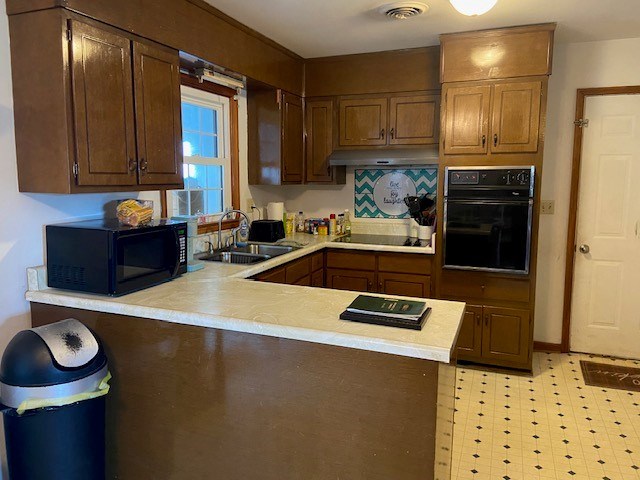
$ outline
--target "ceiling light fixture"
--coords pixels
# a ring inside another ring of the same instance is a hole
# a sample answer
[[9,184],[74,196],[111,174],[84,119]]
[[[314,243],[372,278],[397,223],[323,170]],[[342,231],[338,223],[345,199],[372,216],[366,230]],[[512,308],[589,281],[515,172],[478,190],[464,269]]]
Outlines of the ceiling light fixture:
[[459,12],[465,15],[470,16],[476,16],[485,14],[493,8],[497,2],[497,0],[450,0],[451,5]]
[[393,19],[402,20],[420,15],[426,12],[429,8],[429,6],[423,3],[413,2],[397,2],[383,5],[378,8],[379,13]]

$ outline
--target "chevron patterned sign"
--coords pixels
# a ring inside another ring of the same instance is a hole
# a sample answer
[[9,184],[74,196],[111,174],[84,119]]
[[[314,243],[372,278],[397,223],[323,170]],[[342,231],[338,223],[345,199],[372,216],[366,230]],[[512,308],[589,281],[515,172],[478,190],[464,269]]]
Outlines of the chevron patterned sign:
[[355,169],[355,217],[360,218],[409,218],[408,210],[403,200],[407,195],[419,195],[428,194],[435,198],[437,178],[437,167],[418,169]]

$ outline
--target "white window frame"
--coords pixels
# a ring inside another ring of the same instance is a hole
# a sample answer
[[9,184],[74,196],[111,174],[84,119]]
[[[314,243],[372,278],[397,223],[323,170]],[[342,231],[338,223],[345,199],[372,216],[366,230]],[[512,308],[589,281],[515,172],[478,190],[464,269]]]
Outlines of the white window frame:
[[[230,151],[230,116],[229,112],[230,104],[229,98],[183,85],[181,89],[181,102],[212,109],[217,111],[217,123],[218,127],[217,138],[217,147],[218,157],[204,157],[199,155],[191,156],[183,156],[183,164],[218,165],[223,167],[223,203],[221,212],[211,212],[204,215],[219,217],[226,209],[232,206],[231,156]],[[167,205],[169,216],[179,215],[174,209],[173,191],[190,191],[186,188],[182,190],[173,190],[167,191]]]

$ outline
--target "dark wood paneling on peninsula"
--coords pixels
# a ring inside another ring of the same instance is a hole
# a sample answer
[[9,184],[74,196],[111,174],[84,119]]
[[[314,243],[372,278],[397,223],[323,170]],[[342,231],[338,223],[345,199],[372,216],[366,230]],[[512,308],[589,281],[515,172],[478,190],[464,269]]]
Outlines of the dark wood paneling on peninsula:
[[440,479],[449,479],[454,380],[450,366],[430,361],[387,354],[160,321],[32,303],[32,325],[43,325],[73,316],[91,328],[103,341],[113,376],[111,391],[107,397],[107,479],[203,479],[201,478],[278,480],[343,478],[351,480],[434,480],[434,465]]
[[83,0],[7,0],[8,14],[61,6],[140,36],[199,57],[252,78],[300,95],[303,89],[303,59],[290,51],[228,16],[201,0],[97,0],[88,2]]
[[429,90],[440,91],[439,74],[440,50],[438,46],[351,55],[336,56],[307,59],[305,63],[305,96],[323,96],[388,93]]

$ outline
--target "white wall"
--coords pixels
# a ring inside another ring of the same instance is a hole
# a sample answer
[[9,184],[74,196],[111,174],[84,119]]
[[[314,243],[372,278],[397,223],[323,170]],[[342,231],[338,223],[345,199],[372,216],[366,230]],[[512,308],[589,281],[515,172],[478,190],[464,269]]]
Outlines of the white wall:
[[561,335],[567,236],[573,139],[576,96],[576,91],[580,88],[640,85],[640,63],[637,56],[640,51],[640,38],[573,44],[559,44],[555,46],[552,76],[549,85],[548,106],[541,199],[555,201],[555,214],[541,216],[537,272],[538,276],[536,292],[536,312],[534,338],[538,341],[556,343],[561,342]]

